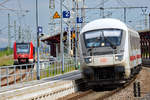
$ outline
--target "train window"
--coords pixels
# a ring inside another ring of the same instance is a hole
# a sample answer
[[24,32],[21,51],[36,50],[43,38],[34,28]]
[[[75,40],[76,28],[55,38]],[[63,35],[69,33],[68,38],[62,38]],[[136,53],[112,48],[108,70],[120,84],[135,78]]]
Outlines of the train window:
[[25,43],[27,44],[19,44],[15,45],[17,46],[17,53],[29,53],[29,44]]
[[130,34],[130,41],[132,51],[134,48],[134,39],[132,35],[131,36],[131,31]]
[[85,34],[85,38],[88,39],[97,38],[102,36],[102,32],[100,31],[90,31],[92,32],[87,32],[89,33]]
[[104,36],[107,37],[119,37],[121,34],[120,30],[104,30]]
[[122,31],[121,30],[113,29],[107,29],[103,30],[96,30],[84,33],[85,35],[85,43],[86,47],[107,47],[112,45],[112,44],[116,46],[119,46],[121,42],[122,35]]
[[99,38],[100,40],[102,36],[102,32],[100,31],[92,31],[87,33],[86,32],[85,37],[87,47],[96,47],[100,45]]

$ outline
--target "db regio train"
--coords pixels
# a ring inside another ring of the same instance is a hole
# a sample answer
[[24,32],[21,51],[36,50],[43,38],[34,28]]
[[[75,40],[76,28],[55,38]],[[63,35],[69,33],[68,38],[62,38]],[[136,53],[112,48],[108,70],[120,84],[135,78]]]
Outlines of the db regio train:
[[93,82],[100,83],[104,81],[107,83],[111,82],[120,82],[124,80],[124,81],[132,78],[135,74],[139,73],[141,66],[142,61],[141,60],[141,55],[140,38],[139,34],[119,20],[110,18],[103,18],[105,19],[101,19],[95,20],[85,25],[82,29],[80,33],[80,37],[79,41],[80,45],[80,63],[82,75],[85,80],[89,82]]
[[34,63],[35,59],[35,50],[32,42],[28,42],[24,43],[25,42],[18,43],[14,42],[13,50],[14,52],[14,65],[21,64],[30,64]]

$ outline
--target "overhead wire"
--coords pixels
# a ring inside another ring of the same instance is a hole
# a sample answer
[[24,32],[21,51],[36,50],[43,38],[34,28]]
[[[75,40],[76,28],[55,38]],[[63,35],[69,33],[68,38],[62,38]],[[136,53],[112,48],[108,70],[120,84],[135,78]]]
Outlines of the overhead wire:
[[19,12],[17,12],[17,16],[19,21],[20,26],[21,24],[21,15],[20,17],[21,13],[21,9],[23,9],[21,7],[20,0],[17,0],[18,5],[19,9]]
[[[29,10],[24,10],[22,9],[20,0],[16,0],[16,1],[18,4],[19,5],[16,9],[7,7],[5,4],[10,1],[12,0],[4,0],[0,2],[0,8],[1,6],[0,11],[3,10],[7,10],[13,12],[15,12],[13,13],[17,16],[17,20],[18,20],[20,25],[21,25],[22,13],[25,12],[29,12]],[[7,28],[8,27],[5,27],[0,29],[1,33],[2,35],[2,31],[1,30],[3,30]],[[7,12],[5,12],[5,13],[9,13]],[[4,11],[3,13],[4,15]],[[19,9],[18,10],[18,8],[19,8]],[[11,25],[11,27],[12,27],[12,26]]]
[[101,3],[97,5],[93,8],[101,7],[100,6],[109,1],[110,0],[104,0],[104,2],[99,2]]
[[10,8],[7,7],[3,5],[0,5],[2,7],[6,9],[0,9],[1,10],[8,10],[13,11],[17,11],[17,10]]
[[4,0],[4,1],[0,3],[0,5],[2,5],[8,2],[9,1],[11,0]]
[[129,5],[125,2],[121,0],[116,0],[119,5],[120,3],[120,6],[127,6]]
[[[101,3],[95,6],[95,8],[102,7],[104,8],[104,4],[111,0],[102,0],[102,2],[100,2]],[[105,16],[103,12],[103,16]],[[102,15],[100,14],[100,16]],[[109,14],[108,14],[109,17]],[[110,13],[110,12],[109,12]],[[106,16],[107,16],[107,15]]]
[[[19,11],[17,10],[19,9],[15,9],[4,6],[5,3],[11,0],[7,0],[1,3],[0,4],[1,7],[4,7],[2,8],[0,8],[0,10],[9,10],[13,12]],[[20,12],[24,11],[22,12],[28,12],[28,10],[22,10],[21,8]]]
[[7,10],[14,11],[14,9],[9,8],[3,5],[6,3],[11,0],[6,0],[2,2],[1,1],[0,6],[6,9],[0,9],[1,10]]
[[121,0],[120,0],[121,2],[127,6],[129,5],[125,2],[126,1]]

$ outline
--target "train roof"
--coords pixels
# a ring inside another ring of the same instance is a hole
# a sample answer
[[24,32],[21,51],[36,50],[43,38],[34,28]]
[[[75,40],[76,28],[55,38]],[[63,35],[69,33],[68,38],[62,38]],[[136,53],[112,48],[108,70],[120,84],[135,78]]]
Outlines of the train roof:
[[81,34],[88,31],[100,29],[113,28],[125,30],[129,29],[128,28],[124,23],[117,19],[107,18],[103,18],[105,19],[98,19],[91,22],[85,25],[81,31]]

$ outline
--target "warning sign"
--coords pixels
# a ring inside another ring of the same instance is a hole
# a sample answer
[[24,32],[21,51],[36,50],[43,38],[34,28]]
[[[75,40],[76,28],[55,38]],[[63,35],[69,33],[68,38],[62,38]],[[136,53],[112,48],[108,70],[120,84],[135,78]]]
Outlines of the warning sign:
[[60,18],[60,16],[57,11],[56,11],[53,17],[53,19]]

